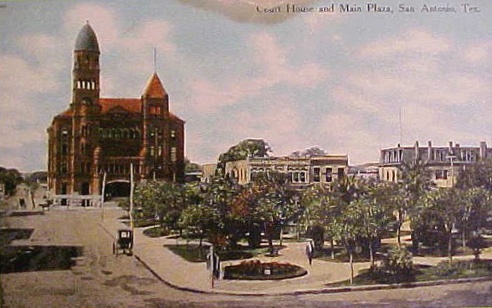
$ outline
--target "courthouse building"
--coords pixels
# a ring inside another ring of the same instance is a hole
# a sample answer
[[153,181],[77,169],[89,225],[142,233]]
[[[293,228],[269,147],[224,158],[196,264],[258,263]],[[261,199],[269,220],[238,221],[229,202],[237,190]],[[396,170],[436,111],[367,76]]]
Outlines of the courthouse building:
[[128,182],[130,178],[130,165],[134,167],[135,180],[150,179],[160,179],[168,181],[182,181],[184,174],[184,121],[169,111],[169,97],[155,71],[151,76],[140,98],[100,98],[100,51],[96,35],[88,23],[83,26],[76,39],[73,57],[72,84],[72,99],[67,109],[54,117],[48,129],[48,183],[51,193],[59,195],[100,195],[102,186],[103,174],[107,175],[107,183]]

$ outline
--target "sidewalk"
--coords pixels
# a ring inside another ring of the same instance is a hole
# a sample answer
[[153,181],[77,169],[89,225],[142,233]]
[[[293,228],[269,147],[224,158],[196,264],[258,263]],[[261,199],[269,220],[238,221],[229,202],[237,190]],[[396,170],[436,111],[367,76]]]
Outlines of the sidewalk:
[[[140,261],[161,280],[167,284],[179,289],[205,293],[214,293],[244,295],[262,295],[285,294],[314,293],[327,292],[327,284],[350,279],[350,269],[348,263],[329,262],[314,260],[312,266],[309,265],[305,252],[305,243],[289,242],[287,247],[281,250],[279,257],[256,257],[256,259],[281,262],[287,262],[301,266],[308,271],[307,275],[291,279],[258,281],[220,280],[215,282],[214,288],[212,288],[210,273],[206,268],[206,264],[202,262],[198,263],[186,261],[165,247],[165,245],[173,245],[177,244],[177,239],[153,238],[145,236],[142,228],[135,228],[133,254]],[[118,228],[129,228],[117,219],[127,213],[117,208],[106,209],[104,219],[101,226],[114,237]],[[415,257],[413,262],[434,265],[447,258]],[[360,269],[369,268],[369,262],[354,264],[355,275]],[[492,251],[490,248],[482,253],[482,258],[492,258]],[[241,261],[223,261],[222,267],[238,263]],[[370,286],[366,287],[352,287],[356,289],[374,289],[381,288],[381,286]],[[464,256],[469,259],[474,256]],[[457,260],[463,257],[456,257]]]
[[[306,269],[309,274],[297,278],[282,280],[252,281],[223,280],[215,281],[215,285],[212,289],[210,274],[204,262],[188,262],[163,246],[168,245],[176,245],[177,239],[153,238],[145,236],[142,228],[135,228],[133,253],[135,257],[148,267],[155,275],[168,284],[180,289],[206,293],[249,294],[254,295],[288,293],[301,290],[306,291],[316,291],[327,287],[326,284],[350,279],[350,269],[347,263],[326,262],[314,260],[311,267],[305,254],[305,243],[288,243],[288,247],[281,250],[279,256],[274,258],[261,256],[255,258],[264,261],[287,262],[298,265]],[[118,228],[127,228],[129,227],[116,219],[126,213],[114,208],[105,212],[105,217],[102,227],[114,237]],[[354,265],[355,273],[360,269],[369,267],[369,263],[358,263]],[[238,263],[241,261],[223,261],[222,267]]]

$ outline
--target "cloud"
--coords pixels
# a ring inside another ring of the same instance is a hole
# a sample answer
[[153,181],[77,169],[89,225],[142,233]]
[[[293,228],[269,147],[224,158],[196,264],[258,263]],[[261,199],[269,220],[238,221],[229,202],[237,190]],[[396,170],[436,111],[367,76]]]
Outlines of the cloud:
[[[345,72],[340,78],[343,81],[328,94],[338,107],[325,121],[327,138],[335,138],[336,134],[343,134],[343,139],[337,144],[346,146],[356,161],[362,161],[368,157],[363,148],[377,154],[377,144],[381,147],[391,146],[399,142],[400,127],[399,116],[401,111],[403,142],[412,144],[416,140],[433,140],[440,142],[452,139],[457,140],[461,139],[468,140],[480,130],[482,123],[467,123],[465,114],[472,114],[469,106],[473,106],[473,111],[481,113],[488,109],[488,102],[492,92],[487,85],[492,81],[483,74],[485,67],[475,70],[463,69],[463,50],[474,51],[474,44],[459,46],[447,37],[440,37],[432,33],[419,30],[409,30],[400,35],[383,39],[360,47],[356,53],[358,56],[351,65],[352,69]],[[478,60],[481,52],[475,52],[471,60]]]
[[[200,1],[186,0],[177,0],[181,3],[201,9],[209,12],[213,12],[224,16],[236,22],[266,24],[272,24],[281,23],[298,15],[286,12],[286,6],[294,4],[300,6],[310,6],[317,2],[312,0],[294,0],[290,1],[280,0],[238,0],[234,1],[222,0],[204,0]],[[267,11],[273,11],[270,13]]]
[[475,65],[482,65],[490,63],[490,55],[492,52],[492,43],[488,42],[478,42],[473,44],[465,49],[463,53],[463,57],[466,62]]
[[250,35],[249,41],[253,48],[253,57],[262,69],[268,82],[272,84],[283,83],[296,86],[315,88],[319,84],[323,82],[328,76],[328,71],[315,62],[309,62],[298,65],[292,65],[289,56],[289,52],[293,52],[293,48],[290,50],[280,46],[274,36],[265,32]]
[[64,42],[65,46],[69,42],[75,43],[75,39],[82,26],[88,21],[96,34],[98,39],[100,50],[103,52],[108,52],[119,45],[120,32],[121,26],[118,20],[116,13],[107,6],[94,3],[81,3],[75,5],[64,14],[63,21],[63,31],[70,35],[64,38]]
[[[0,55],[0,81],[0,106],[1,112],[0,130],[4,139],[9,141],[1,144],[0,148],[15,148],[44,138],[44,134],[45,128],[42,122],[46,102],[42,100],[43,95],[50,94],[59,89],[59,83],[56,77],[56,69],[54,72],[48,69],[47,65],[41,61],[31,64],[25,60],[18,56],[10,55]],[[36,46],[33,41],[33,48]]]
[[384,58],[399,55],[404,55],[411,54],[417,57],[421,57],[423,54],[428,56],[435,55],[439,55],[447,52],[451,50],[452,45],[449,39],[439,37],[427,31],[414,29],[412,29],[402,33],[397,37],[387,38],[379,40],[367,45],[358,52],[359,56],[364,57]]
[[251,34],[248,39],[249,55],[255,64],[255,75],[251,77],[247,77],[242,75],[228,76],[225,75],[221,76],[221,80],[213,81],[200,77],[196,77],[190,84],[192,105],[199,111],[214,112],[223,107],[241,103],[241,101],[247,99],[251,100],[260,95],[264,95],[271,87],[282,85],[291,87],[308,88],[314,89],[328,78],[328,70],[315,62],[307,60],[301,64],[293,65],[291,59],[290,49],[279,45],[274,36],[264,32]]
[[299,133],[302,125],[302,116],[300,111],[289,97],[284,96],[276,100],[264,105],[261,109],[250,110],[250,109],[236,112],[225,119],[221,127],[227,127],[227,133],[235,137],[238,142],[244,139],[251,138],[259,138],[269,142],[276,154],[287,154],[293,151],[291,149],[303,148],[304,143]]

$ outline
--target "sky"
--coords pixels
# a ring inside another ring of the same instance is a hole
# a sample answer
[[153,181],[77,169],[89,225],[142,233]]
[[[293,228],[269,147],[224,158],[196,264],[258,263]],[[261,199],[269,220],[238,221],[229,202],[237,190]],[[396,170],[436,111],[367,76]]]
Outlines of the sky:
[[[192,0],[118,0],[114,1],[0,1],[0,165],[26,172],[47,169],[47,129],[53,117],[67,109],[71,99],[71,71],[73,49],[78,32],[87,20],[96,33],[101,51],[101,97],[140,97],[154,67],[170,97],[170,111],[186,121],[186,156],[195,163],[211,163],[230,147],[247,138],[261,138],[268,142],[277,157],[318,145],[329,154],[347,154],[351,165],[378,161],[381,149],[401,144],[411,146],[417,141],[424,145],[430,140],[437,146],[445,146],[451,141],[467,146],[478,146],[480,140],[492,144],[492,0],[453,1],[436,1],[394,0],[368,1]],[[382,9],[387,5],[392,12],[367,11],[368,2]],[[346,5],[362,7],[360,12],[342,12]],[[293,4],[298,8],[312,8],[311,12],[292,12]],[[445,5],[436,12],[431,12],[433,5]],[[466,13],[463,3],[469,4]],[[322,6],[327,12],[318,12]]]

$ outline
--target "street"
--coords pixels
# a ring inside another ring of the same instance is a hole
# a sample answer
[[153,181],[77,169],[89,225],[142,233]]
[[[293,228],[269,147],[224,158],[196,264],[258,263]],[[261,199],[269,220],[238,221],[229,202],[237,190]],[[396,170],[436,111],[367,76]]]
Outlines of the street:
[[122,211],[85,208],[54,209],[43,215],[33,215],[1,218],[1,227],[34,229],[30,238],[14,241],[13,245],[60,246],[82,247],[82,254],[75,258],[75,264],[68,270],[30,271],[2,274],[0,279],[4,294],[4,306],[13,308],[22,307],[186,307],[354,307],[441,307],[492,306],[492,281],[417,288],[325,294],[320,294],[273,296],[238,296],[214,294],[202,294],[177,290],[160,281],[134,257],[125,255],[116,256],[112,254],[113,237],[102,226],[105,220],[114,219]]

